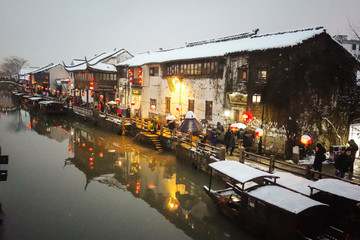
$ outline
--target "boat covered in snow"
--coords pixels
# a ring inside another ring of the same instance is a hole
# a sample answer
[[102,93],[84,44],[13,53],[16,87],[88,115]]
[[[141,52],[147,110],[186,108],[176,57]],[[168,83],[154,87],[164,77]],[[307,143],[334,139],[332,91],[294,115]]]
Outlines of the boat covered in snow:
[[[253,168],[239,162],[231,161],[220,161],[209,164],[211,171],[211,175],[209,187],[204,186],[204,190],[210,197],[219,211],[235,222],[267,239],[305,239],[303,238],[315,239],[323,235],[328,228],[328,205],[315,200],[303,195],[277,185],[275,185],[278,176]],[[211,188],[211,183],[214,172],[226,180],[226,188],[215,190]]]

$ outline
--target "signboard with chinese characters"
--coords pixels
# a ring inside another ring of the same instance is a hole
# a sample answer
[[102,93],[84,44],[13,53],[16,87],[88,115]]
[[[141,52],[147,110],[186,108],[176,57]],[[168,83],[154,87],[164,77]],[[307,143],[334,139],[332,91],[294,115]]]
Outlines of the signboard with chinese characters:
[[229,99],[231,104],[235,104],[246,105],[247,103],[247,99],[248,95],[247,94],[235,93],[231,93],[233,94],[229,94]]
[[132,89],[132,94],[135,95],[140,95],[141,93],[139,89]]

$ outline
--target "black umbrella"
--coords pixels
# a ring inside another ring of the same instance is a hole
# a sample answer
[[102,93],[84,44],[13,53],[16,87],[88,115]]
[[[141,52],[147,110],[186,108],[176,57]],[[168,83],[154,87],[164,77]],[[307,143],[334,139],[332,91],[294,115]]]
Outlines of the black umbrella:
[[186,133],[189,132],[198,132],[202,131],[203,127],[202,126],[196,119],[193,112],[191,111],[190,111],[186,114],[185,118],[181,124],[178,129],[178,131]]

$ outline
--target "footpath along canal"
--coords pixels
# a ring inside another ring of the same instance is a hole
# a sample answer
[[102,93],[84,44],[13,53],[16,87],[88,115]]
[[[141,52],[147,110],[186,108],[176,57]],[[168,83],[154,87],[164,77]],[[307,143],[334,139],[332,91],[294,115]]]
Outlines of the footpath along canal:
[[19,109],[13,112],[0,115],[0,143],[2,154],[9,156],[9,163],[0,167],[9,171],[7,180],[0,183],[0,202],[5,220],[0,227],[0,239],[179,239],[257,239],[254,235],[241,228],[216,211],[213,204],[203,190],[202,186],[208,184],[208,176],[179,161],[170,153],[160,153],[132,142],[131,138],[92,128],[68,118],[38,116]]

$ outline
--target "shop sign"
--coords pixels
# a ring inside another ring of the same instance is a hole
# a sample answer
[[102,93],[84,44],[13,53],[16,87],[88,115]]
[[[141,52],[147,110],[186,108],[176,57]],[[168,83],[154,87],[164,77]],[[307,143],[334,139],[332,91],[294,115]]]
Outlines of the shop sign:
[[246,105],[247,103],[247,99],[248,95],[246,94],[237,93],[233,93],[229,95],[229,99],[231,104],[237,104]]

